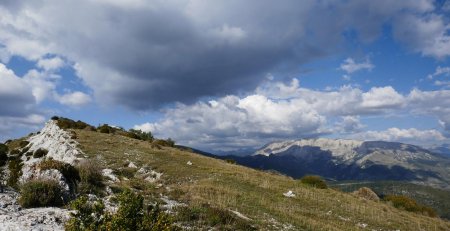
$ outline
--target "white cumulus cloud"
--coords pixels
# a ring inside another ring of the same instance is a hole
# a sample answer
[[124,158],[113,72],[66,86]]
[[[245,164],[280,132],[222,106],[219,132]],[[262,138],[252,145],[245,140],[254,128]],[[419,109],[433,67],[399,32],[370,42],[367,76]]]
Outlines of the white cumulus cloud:
[[348,58],[344,60],[344,62],[340,65],[340,69],[343,70],[349,74],[362,70],[371,70],[375,67],[371,62],[369,58],[367,58],[362,62],[359,63],[355,62],[355,60],[351,58]]
[[91,98],[88,94],[82,92],[76,91],[77,92],[72,92],[57,96],[58,101],[62,104],[69,106],[78,107],[85,105],[91,102],[92,99]]

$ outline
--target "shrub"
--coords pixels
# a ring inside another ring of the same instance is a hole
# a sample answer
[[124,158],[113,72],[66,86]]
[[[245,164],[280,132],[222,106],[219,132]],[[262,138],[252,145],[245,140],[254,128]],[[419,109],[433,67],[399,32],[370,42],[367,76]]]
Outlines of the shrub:
[[20,186],[21,194],[19,201],[20,205],[25,208],[41,207],[58,206],[62,206],[63,204],[62,195],[62,191],[57,181],[51,180],[32,180]]
[[33,154],[33,157],[36,158],[40,158],[47,155],[48,154],[48,150],[40,148],[36,150],[35,150]]
[[303,177],[302,176],[301,181],[300,179],[301,183],[309,185],[316,188],[322,189],[326,189],[328,188],[326,182],[319,176],[307,175]]
[[101,133],[114,133],[115,131],[115,130],[112,126],[111,128],[108,124],[104,124],[100,126],[97,128],[97,132],[98,131]]
[[14,149],[10,151],[10,155],[19,155],[20,154],[20,150],[16,149]]
[[429,207],[418,204],[415,200],[403,195],[388,195],[383,198],[386,201],[391,202],[394,207],[408,211],[418,213],[432,217],[436,217],[437,215],[436,211]]
[[94,128],[90,125],[86,123],[79,120],[77,121],[72,120],[67,118],[59,117],[52,117],[52,120],[56,120],[57,122],[58,127],[59,127],[62,129],[84,129],[88,128],[91,129]]
[[19,144],[20,148],[22,148],[26,147],[29,143],[29,142],[25,140],[22,140],[22,142],[21,140]]
[[105,211],[105,207],[100,200],[92,201],[88,201],[86,197],[81,197],[73,202],[71,204],[71,208],[78,211],[75,213],[71,213],[72,218],[67,223],[65,227],[67,231],[84,230],[114,230],[131,231],[162,230],[172,230],[172,223],[168,215],[160,211],[158,206],[152,206],[145,208],[143,204],[143,197],[127,189],[126,189],[117,197],[119,208],[115,214],[111,214]]
[[59,120],[59,117],[57,116],[53,116],[52,115],[51,120]]
[[167,140],[159,139],[157,139],[153,141],[152,144],[155,145],[159,146],[172,147],[174,146],[174,142],[172,140],[172,143]]
[[18,157],[13,157],[9,159],[8,167],[9,171],[9,177],[7,181],[7,185],[16,189],[18,188],[18,180],[19,178],[22,174],[22,168],[23,164],[20,158]]
[[105,220],[109,220],[109,217],[105,216],[105,210],[104,212],[105,206],[101,200],[97,200],[92,202],[87,200],[89,199],[85,196],[81,196],[70,204],[70,208],[78,212],[70,213],[72,218],[67,222],[65,226],[65,230],[70,231],[93,230],[105,230]]
[[103,181],[103,176],[101,172],[101,168],[97,162],[90,160],[85,160],[78,164],[77,168],[79,173],[80,179],[80,181],[78,189],[80,193],[91,193],[100,194],[104,186]]
[[130,129],[127,136],[131,138],[133,138],[141,140],[153,142],[154,138],[151,132],[144,132],[140,130]]
[[4,144],[0,144],[0,167],[4,166],[7,162],[8,158],[7,152],[8,154],[8,146],[7,146]]
[[226,162],[230,164],[236,164],[236,161],[232,159],[225,159]]
[[167,139],[167,143],[168,143],[170,147],[174,147],[175,145],[175,141],[170,138]]

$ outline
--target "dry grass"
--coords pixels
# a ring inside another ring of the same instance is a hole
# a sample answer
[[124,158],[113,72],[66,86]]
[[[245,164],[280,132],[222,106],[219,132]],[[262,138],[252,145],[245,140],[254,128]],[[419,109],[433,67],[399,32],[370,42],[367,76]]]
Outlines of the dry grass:
[[[385,230],[450,230],[450,223],[441,219],[428,217],[400,210],[393,207],[383,202],[368,201],[348,194],[331,189],[318,189],[310,187],[288,177],[271,173],[262,172],[248,168],[169,147],[153,148],[150,143],[117,135],[78,130],[78,140],[80,147],[88,157],[101,159],[102,165],[114,169],[119,169],[128,161],[132,161],[139,167],[146,165],[159,172],[164,173],[162,180],[169,190],[165,188],[143,187],[144,193],[153,194],[162,193],[169,196],[174,190],[184,193],[177,193],[177,197],[184,202],[193,205],[206,203],[216,207],[237,211],[250,218],[255,225],[264,230],[273,230],[283,228],[289,228],[288,224],[292,225],[292,230],[363,230],[358,225],[367,224],[366,229]],[[296,197],[288,198],[281,195],[291,189]],[[119,186],[130,185],[126,181]],[[186,165],[189,160],[193,165]]]

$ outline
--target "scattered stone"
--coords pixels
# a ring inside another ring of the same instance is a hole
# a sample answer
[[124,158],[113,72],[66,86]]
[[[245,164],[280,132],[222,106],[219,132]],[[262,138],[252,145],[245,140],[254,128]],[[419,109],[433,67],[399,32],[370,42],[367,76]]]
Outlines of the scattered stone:
[[237,216],[238,217],[245,220],[249,221],[253,220],[249,218],[241,213],[237,211],[232,210],[228,210]]
[[39,208],[23,209],[18,205],[17,201],[19,194],[14,191],[8,190],[0,194],[0,202],[4,205],[8,205],[1,209],[0,210],[0,231],[6,230],[11,231],[36,230],[64,230],[64,225],[67,220],[70,219],[69,210],[65,209],[51,207],[45,208]]
[[174,200],[171,200],[166,196],[161,195],[161,198],[160,198],[165,204],[160,207],[164,209],[165,209],[169,212],[173,211],[174,208],[181,206],[186,206],[186,204],[178,202]]
[[363,198],[367,200],[378,201],[380,201],[380,199],[377,194],[370,189],[371,188],[365,187],[363,187],[359,189],[358,190],[353,192],[352,194],[361,198]]
[[286,197],[295,197],[295,194],[290,190],[287,192],[282,194]]
[[366,228],[368,225],[369,224],[361,223],[357,223],[357,226],[361,228]]
[[147,166],[145,166],[141,168],[137,171],[139,177],[143,179],[148,182],[153,183],[157,182],[162,177],[163,173],[160,173],[155,171],[151,169]]
[[137,168],[137,166],[132,162],[131,161],[128,165],[129,168]]
[[102,171],[102,175],[108,178],[113,182],[118,182],[120,181],[118,177],[114,175],[113,170],[111,169],[103,169]]

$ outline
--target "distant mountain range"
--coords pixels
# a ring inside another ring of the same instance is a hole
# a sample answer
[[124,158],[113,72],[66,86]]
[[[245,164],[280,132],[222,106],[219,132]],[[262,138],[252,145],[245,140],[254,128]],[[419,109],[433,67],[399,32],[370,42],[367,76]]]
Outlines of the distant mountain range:
[[238,156],[230,155],[219,157],[225,159],[233,159],[238,163],[249,167],[266,170],[274,170],[293,177],[298,178],[308,174],[314,174],[335,180],[399,180],[441,188],[450,189],[450,157],[413,145],[395,142],[373,141],[364,141],[321,138],[317,139],[304,139],[269,143],[249,156]]

